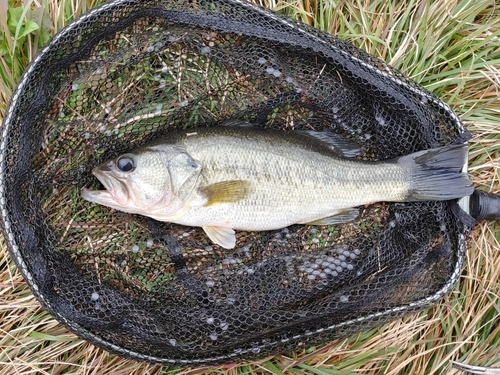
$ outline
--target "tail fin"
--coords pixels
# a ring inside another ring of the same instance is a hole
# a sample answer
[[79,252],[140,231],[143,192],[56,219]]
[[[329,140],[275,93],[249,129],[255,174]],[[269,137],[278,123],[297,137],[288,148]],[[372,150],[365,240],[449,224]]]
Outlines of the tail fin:
[[410,168],[412,175],[407,201],[444,200],[459,198],[472,194],[474,190],[472,183],[466,173],[461,172],[467,162],[468,150],[468,144],[461,144],[446,146],[439,148],[421,151],[399,158],[397,162]]

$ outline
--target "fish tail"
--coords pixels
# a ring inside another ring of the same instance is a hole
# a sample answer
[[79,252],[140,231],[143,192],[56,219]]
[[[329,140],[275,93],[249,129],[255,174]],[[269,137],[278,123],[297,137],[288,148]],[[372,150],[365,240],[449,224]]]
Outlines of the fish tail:
[[439,148],[421,151],[399,158],[397,163],[409,167],[411,171],[411,180],[406,201],[447,200],[464,197],[472,194],[474,190],[472,183],[463,169],[467,162],[468,152],[468,144],[461,144],[446,146]]

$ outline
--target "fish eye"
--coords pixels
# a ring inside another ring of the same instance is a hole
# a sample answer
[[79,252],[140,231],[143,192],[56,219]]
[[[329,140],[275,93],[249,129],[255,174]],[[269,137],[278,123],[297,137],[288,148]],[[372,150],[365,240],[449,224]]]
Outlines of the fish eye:
[[135,164],[133,158],[129,155],[123,155],[117,160],[116,165],[119,170],[123,172],[131,172],[134,168],[135,170]]

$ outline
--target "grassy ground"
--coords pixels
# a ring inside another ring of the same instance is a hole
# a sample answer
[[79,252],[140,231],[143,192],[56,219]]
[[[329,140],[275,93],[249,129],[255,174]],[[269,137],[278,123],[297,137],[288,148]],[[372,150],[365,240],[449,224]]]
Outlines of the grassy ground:
[[[122,359],[101,350],[79,339],[62,327],[41,308],[30,292],[3,245],[0,251],[0,374],[150,374],[171,373],[188,374],[205,372],[224,374],[288,373],[311,374],[452,374],[460,372],[451,368],[451,359],[486,366],[500,366],[500,228],[496,222],[479,224],[475,230],[461,282],[450,295],[434,308],[374,330],[289,356],[281,356],[247,364],[236,364],[215,369],[186,369],[174,371]],[[500,157],[500,6],[496,0],[373,0],[369,1],[355,0],[299,0],[282,2],[261,0],[263,4],[346,39],[396,67],[441,97],[459,114],[474,137],[471,143],[470,172],[475,185],[500,194],[497,169]],[[24,67],[54,32],[83,12],[96,5],[99,1],[58,0],[20,1],[0,0],[0,119],[4,115],[6,104]]]

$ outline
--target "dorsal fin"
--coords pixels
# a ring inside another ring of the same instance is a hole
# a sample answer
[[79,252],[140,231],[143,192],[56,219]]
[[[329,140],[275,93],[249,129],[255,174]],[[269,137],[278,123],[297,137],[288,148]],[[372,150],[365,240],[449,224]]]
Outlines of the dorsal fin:
[[363,150],[361,146],[337,134],[328,132],[321,132],[309,130],[303,131],[300,130],[295,132],[307,137],[311,137],[324,143],[333,151],[339,156],[348,158],[352,158],[360,155]]

